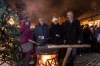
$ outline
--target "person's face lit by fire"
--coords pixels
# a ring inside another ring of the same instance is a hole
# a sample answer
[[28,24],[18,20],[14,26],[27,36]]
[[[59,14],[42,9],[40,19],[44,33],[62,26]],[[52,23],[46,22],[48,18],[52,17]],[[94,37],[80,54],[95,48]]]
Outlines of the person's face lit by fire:
[[74,17],[74,15],[72,11],[68,11],[70,12],[67,12],[67,16],[69,20],[72,20]]
[[25,26],[28,26],[29,28],[30,24],[28,21],[25,23]]
[[55,19],[54,24],[58,24],[58,20],[56,20]]
[[43,18],[39,18],[39,24],[42,25],[44,24],[45,20]]

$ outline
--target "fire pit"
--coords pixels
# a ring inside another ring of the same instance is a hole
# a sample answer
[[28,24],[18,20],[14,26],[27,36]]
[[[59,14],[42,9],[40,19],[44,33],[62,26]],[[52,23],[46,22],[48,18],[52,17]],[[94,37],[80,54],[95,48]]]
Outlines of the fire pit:
[[36,48],[37,60],[36,66],[58,66],[59,65],[58,62],[58,49],[52,49],[44,48],[44,46],[39,46]]
[[72,50],[72,48],[78,48],[91,47],[91,46],[86,44],[78,45],[80,44],[68,45],[70,44],[66,45],[61,44],[63,45],[52,45],[40,46],[39,45],[39,44],[29,39],[29,41],[37,45],[38,45],[37,49],[36,47],[37,58],[37,62],[36,66],[59,66],[58,62],[57,58],[58,60],[57,56],[58,56],[57,52],[58,54],[58,49],[61,48],[68,48],[63,62],[62,66],[66,66],[67,61],[70,54]]
[[53,55],[37,55],[37,62],[36,66],[58,66],[58,61],[57,56],[59,55],[55,54],[51,54]]

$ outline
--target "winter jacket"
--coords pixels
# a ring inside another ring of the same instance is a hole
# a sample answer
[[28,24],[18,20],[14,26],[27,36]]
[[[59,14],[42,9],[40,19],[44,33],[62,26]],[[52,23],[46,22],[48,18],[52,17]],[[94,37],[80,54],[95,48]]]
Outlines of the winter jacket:
[[24,18],[21,22],[20,33],[20,44],[23,44],[29,42],[28,39],[32,39],[33,41],[33,39],[32,36],[33,38],[32,32],[30,28],[30,27],[25,26],[25,22],[26,22]]
[[65,23],[64,30],[64,39],[68,42],[66,43],[73,44],[74,44],[78,42],[78,40],[82,40],[82,32],[79,20],[76,19],[75,18],[71,24],[69,20],[68,19]]
[[[33,36],[32,32],[30,28],[30,26],[25,26],[25,22],[29,21],[27,19],[23,19],[21,20],[20,33],[20,42],[21,46],[23,44],[25,44],[29,42],[28,40],[30,39],[33,40]],[[31,50],[27,52],[23,52],[23,51],[20,53],[25,54],[30,54],[34,52],[34,49],[31,49]]]
[[[47,43],[47,41],[49,37],[49,28],[46,24],[42,25],[38,24],[37,26],[36,24],[34,31],[34,35],[36,42],[42,45],[48,44]],[[37,37],[40,36],[44,36],[44,39],[41,39]]]
[[56,24],[52,24],[49,31],[50,39],[50,44],[61,44],[62,42],[62,29],[60,25],[58,24],[54,25]]

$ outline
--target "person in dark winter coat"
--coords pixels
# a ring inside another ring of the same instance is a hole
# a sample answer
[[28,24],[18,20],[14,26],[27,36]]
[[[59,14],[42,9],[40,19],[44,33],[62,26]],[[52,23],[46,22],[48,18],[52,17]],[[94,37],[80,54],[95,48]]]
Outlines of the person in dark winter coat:
[[[80,44],[82,39],[82,32],[79,20],[73,18],[75,17],[73,17],[74,15],[72,11],[68,11],[67,14],[68,19],[65,23],[64,32],[64,44],[66,41],[66,44],[71,44],[69,45],[76,44]],[[69,61],[71,65],[69,66],[75,66],[74,61],[75,61],[76,53],[76,48],[74,48],[73,47],[72,52],[69,59],[71,59]]]
[[87,24],[83,31],[83,35],[84,41],[86,44],[90,44],[91,40],[90,42],[91,38],[90,40],[91,32],[89,28],[89,24],[88,26]]
[[[50,44],[53,44],[58,45],[63,43],[63,41],[62,38],[63,40],[62,36],[63,32],[62,34],[62,26],[60,24],[59,26],[58,19],[54,17],[52,20],[52,24],[51,24],[49,32],[50,40]],[[62,56],[62,52],[63,54],[62,49],[59,49],[55,48],[55,52],[56,50],[58,54],[58,60],[59,62]]]
[[39,22],[38,25],[35,26],[34,31],[34,35],[36,42],[40,44],[40,45],[44,45],[47,44],[47,41],[49,37],[49,27],[44,23],[44,19],[43,18],[39,18]]
[[96,43],[96,34],[95,30],[93,26],[90,27],[90,33],[91,31],[90,36],[91,44],[90,42],[91,48],[92,53],[93,52],[97,51],[96,48],[97,44]]
[[52,20],[52,25],[50,27],[50,31],[49,29],[50,33],[49,31],[50,39],[50,44],[61,44],[62,42],[62,31],[61,27],[58,23],[58,19],[54,17]]

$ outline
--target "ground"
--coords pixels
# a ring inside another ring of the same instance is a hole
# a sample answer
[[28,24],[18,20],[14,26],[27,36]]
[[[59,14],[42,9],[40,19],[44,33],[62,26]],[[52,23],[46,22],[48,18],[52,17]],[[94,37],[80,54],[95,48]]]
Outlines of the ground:
[[96,53],[87,53],[89,54],[85,53],[80,56],[78,54],[76,61],[76,65],[79,66],[100,66],[100,54]]
[[[75,61],[76,65],[77,66],[100,66],[100,54],[96,53],[82,53],[80,57],[80,55],[77,55],[76,62]],[[5,64],[3,65],[0,66],[9,66]]]

